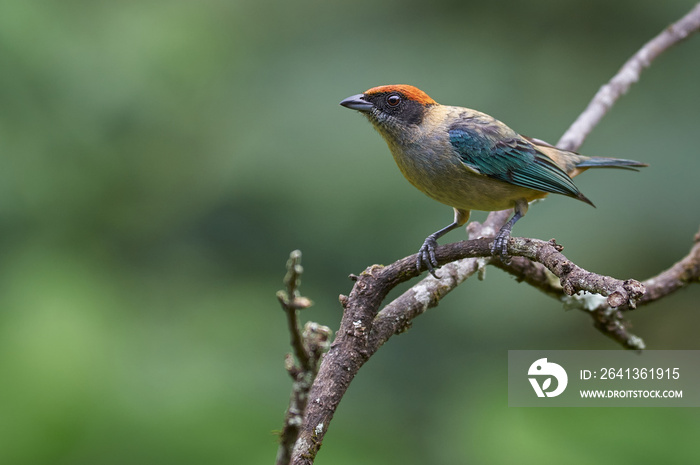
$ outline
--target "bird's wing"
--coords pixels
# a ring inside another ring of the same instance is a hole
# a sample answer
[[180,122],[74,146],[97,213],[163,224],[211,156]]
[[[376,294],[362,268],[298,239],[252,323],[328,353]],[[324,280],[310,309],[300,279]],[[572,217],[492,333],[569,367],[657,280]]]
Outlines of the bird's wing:
[[582,195],[569,176],[549,158],[541,152],[531,143],[519,136],[509,137],[498,137],[498,127],[488,128],[457,124],[448,129],[451,144],[465,165],[483,175],[519,186],[546,192],[561,194],[581,199]]

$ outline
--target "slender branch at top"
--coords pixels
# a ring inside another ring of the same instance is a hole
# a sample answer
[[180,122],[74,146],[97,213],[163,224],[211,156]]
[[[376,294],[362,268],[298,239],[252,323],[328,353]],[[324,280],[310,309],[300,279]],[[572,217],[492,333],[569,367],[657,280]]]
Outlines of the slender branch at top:
[[620,97],[628,91],[632,84],[638,81],[643,70],[649,67],[655,58],[672,46],[686,38],[700,29],[700,2],[693,9],[682,18],[665,29],[658,35],[647,43],[624,64],[619,71],[608,83],[601,87],[587,107],[559,140],[556,146],[562,149],[573,151],[578,150],[587,136]]

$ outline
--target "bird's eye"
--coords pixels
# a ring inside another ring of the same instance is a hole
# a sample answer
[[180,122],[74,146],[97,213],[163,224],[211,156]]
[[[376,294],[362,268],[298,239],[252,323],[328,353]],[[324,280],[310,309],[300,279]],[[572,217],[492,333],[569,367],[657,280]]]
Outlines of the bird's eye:
[[387,96],[387,101],[388,105],[392,107],[396,107],[400,102],[402,98],[398,95],[394,94]]

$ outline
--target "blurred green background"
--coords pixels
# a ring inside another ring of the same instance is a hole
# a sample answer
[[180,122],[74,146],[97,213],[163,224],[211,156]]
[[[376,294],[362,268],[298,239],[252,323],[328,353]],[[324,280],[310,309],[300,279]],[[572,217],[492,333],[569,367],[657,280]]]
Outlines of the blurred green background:
[[[21,0],[0,3],[0,464],[272,464],[291,384],[282,363],[289,346],[284,317],[275,298],[290,250],[301,248],[306,271],[302,291],[317,304],[301,316],[337,329],[341,313],[337,295],[350,292],[349,274],[414,253],[426,235],[451,221],[452,211],[423,196],[402,178],[382,140],[362,117],[338,106],[339,100],[379,84],[408,83],[419,86],[439,102],[472,107],[494,115],[522,133],[555,142],[595,93],[641,45],[688,11],[694,2],[637,0],[529,1],[266,1],[262,0],[134,1]],[[559,303],[491,268],[485,281],[470,280],[383,348],[359,373],[331,425],[317,463],[340,464],[566,463],[570,464],[691,463],[699,459],[696,436],[700,423],[696,409],[519,409],[506,407],[506,362],[508,349],[618,349],[617,345],[593,329],[586,314],[564,311]],[[576,183],[598,208],[554,196],[533,208],[514,233],[545,239],[556,237],[572,260],[592,271],[645,280],[686,254],[698,225],[698,129],[700,122],[700,36],[696,36],[662,56],[588,138],[582,153],[638,159],[652,164],[641,172],[603,171],[583,175]],[[629,315],[633,328],[653,349],[698,349],[698,289],[694,287]],[[445,240],[461,240],[465,234],[453,231]]]

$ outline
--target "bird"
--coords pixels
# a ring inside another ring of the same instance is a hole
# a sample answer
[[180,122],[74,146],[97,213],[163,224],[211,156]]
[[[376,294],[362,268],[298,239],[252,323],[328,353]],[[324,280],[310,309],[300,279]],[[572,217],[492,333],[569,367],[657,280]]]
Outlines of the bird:
[[550,193],[561,194],[595,206],[573,183],[572,178],[590,168],[616,168],[633,169],[649,165],[634,160],[585,156],[572,151],[562,150],[541,140],[521,135],[502,122],[484,113],[464,107],[441,105],[421,90],[411,85],[400,84],[377,86],[342,100],[339,105],[363,113],[385,140],[400,171],[411,184],[431,198],[454,209],[453,222],[426,237],[416,257],[416,267],[419,274],[425,267],[435,278],[437,240],[449,232],[467,223],[472,210],[487,211],[514,210],[514,214],[495,236],[491,249],[492,255],[508,260],[507,249],[513,225],[526,214],[530,202],[543,198]]

